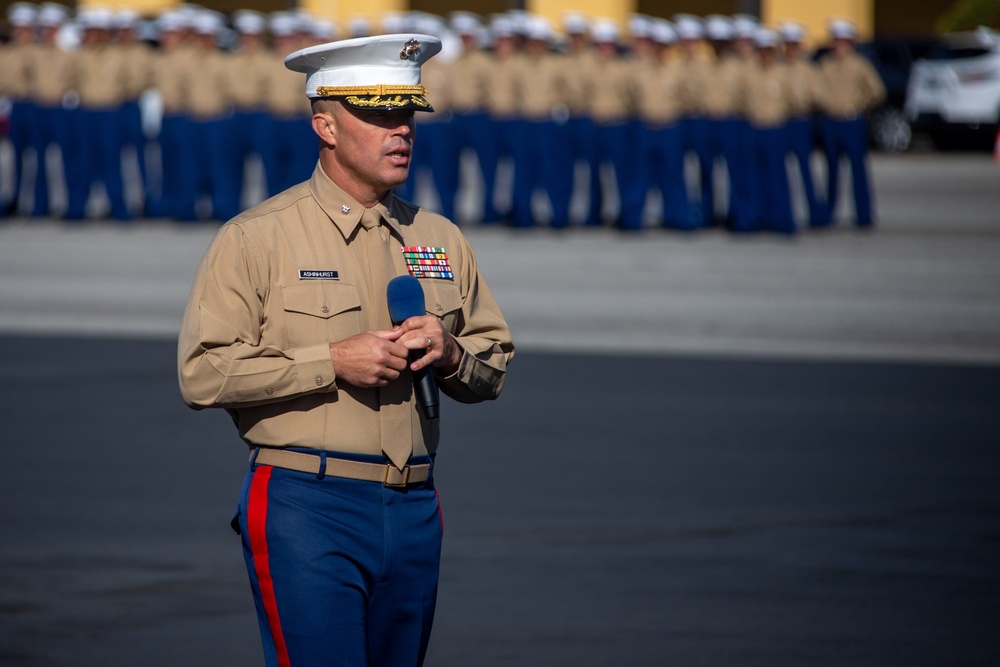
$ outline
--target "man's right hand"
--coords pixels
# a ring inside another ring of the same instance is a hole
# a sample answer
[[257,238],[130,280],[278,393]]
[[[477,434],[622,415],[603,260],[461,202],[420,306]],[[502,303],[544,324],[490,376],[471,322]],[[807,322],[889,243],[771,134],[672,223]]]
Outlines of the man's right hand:
[[409,350],[403,345],[396,342],[403,332],[397,329],[390,331],[374,331],[362,333],[329,345],[331,357],[337,381],[360,387],[381,387],[398,378],[400,374],[408,365]]

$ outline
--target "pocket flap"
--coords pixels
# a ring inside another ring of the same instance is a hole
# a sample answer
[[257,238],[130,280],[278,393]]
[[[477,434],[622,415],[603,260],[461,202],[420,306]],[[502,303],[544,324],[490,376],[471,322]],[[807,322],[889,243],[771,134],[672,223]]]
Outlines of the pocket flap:
[[360,310],[360,299],[354,284],[330,281],[316,281],[318,282],[288,283],[281,286],[284,303],[284,310],[305,314],[321,318],[329,318],[335,315],[351,310]]

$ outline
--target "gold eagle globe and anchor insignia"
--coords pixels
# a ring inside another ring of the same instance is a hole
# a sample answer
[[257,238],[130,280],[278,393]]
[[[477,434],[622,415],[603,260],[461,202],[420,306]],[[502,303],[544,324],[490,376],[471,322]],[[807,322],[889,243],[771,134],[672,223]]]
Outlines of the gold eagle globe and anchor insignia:
[[405,43],[400,53],[400,60],[406,60],[418,54],[421,46],[419,41],[415,39],[411,39]]

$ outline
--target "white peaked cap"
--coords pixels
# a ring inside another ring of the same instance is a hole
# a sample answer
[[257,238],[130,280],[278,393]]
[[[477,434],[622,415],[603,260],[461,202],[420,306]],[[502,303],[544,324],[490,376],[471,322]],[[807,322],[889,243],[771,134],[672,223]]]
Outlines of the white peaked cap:
[[594,21],[591,27],[591,32],[594,42],[603,43],[617,42],[620,34],[618,26],[613,20],[605,18],[601,18]]
[[550,42],[555,36],[555,32],[549,20],[541,16],[534,15],[529,18],[526,27],[526,35],[529,39],[539,41]]
[[306,74],[306,94],[309,98],[332,97],[343,98],[344,103],[356,108],[433,110],[425,99],[426,91],[421,84],[421,65],[440,51],[442,45],[440,39],[429,35],[404,33],[350,39],[310,47],[291,54],[283,60],[288,69]]
[[773,30],[761,27],[756,32],[754,36],[754,43],[759,48],[772,48],[777,46],[778,42],[778,34]]
[[801,42],[805,37],[805,29],[801,24],[791,21],[786,21],[781,23],[778,29],[778,33],[783,40],[787,42]]
[[240,10],[234,13],[233,24],[236,29],[239,33],[255,35],[265,32],[267,25],[267,21],[264,15],[260,12],[252,10]]
[[760,27],[758,19],[752,15],[746,14],[738,14],[731,17],[734,33],[737,38],[755,39],[757,32]]
[[336,24],[331,20],[320,18],[314,18],[309,25],[309,34],[316,39],[330,40],[335,37],[336,29]]
[[563,18],[563,28],[566,33],[570,35],[577,35],[586,33],[589,28],[589,20],[584,14],[577,12],[567,12]]
[[47,2],[39,6],[36,20],[37,24],[44,27],[53,27],[58,26],[64,23],[68,16],[68,9],[63,5],[55,3]]
[[193,24],[193,28],[198,34],[207,35],[215,35],[219,33],[224,25],[224,20],[222,15],[217,12],[210,10],[203,10],[196,15]]
[[733,39],[735,34],[732,22],[729,18],[721,15],[711,15],[705,18],[704,25],[706,36],[711,40],[727,41]]
[[828,25],[828,29],[831,37],[835,39],[849,39],[854,40],[857,36],[857,30],[853,23],[845,19],[839,18],[831,19]]
[[509,16],[503,15],[495,15],[491,17],[490,26],[490,31],[495,38],[512,37],[516,34],[516,28],[513,21]]
[[367,17],[361,16],[354,16],[349,20],[348,27],[348,31],[352,37],[365,37],[371,35],[373,26],[371,21]]
[[673,24],[665,19],[658,19],[653,21],[652,32],[652,37],[658,44],[671,44],[676,42],[678,38],[678,34]]
[[286,11],[278,11],[270,14],[268,18],[269,28],[270,32],[275,36],[280,37],[287,37],[293,35],[298,29],[298,21],[297,17]]
[[114,27],[121,29],[126,29],[135,27],[139,23],[140,15],[136,10],[128,8],[123,8],[114,12],[113,23]]
[[648,38],[652,36],[653,19],[647,15],[641,14],[631,14],[628,23],[630,35],[634,38]]
[[34,25],[38,14],[38,8],[34,4],[26,2],[16,2],[9,6],[7,12],[8,20],[11,25],[17,27],[26,27]]
[[114,15],[111,10],[103,7],[86,7],[78,12],[78,20],[81,26],[86,29],[109,30],[114,26]]
[[470,12],[457,11],[449,14],[450,23],[453,30],[460,35],[478,35],[482,27],[481,22],[478,16]]
[[679,14],[674,17],[674,23],[679,38],[686,40],[698,40],[704,38],[704,29],[700,20],[695,16],[688,14]]

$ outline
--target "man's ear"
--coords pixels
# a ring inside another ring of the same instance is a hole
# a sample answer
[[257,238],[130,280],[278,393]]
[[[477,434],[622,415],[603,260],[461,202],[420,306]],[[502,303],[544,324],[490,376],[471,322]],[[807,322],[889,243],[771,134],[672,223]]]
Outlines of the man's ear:
[[312,128],[324,144],[335,147],[336,141],[335,121],[331,113],[318,111],[312,115]]

